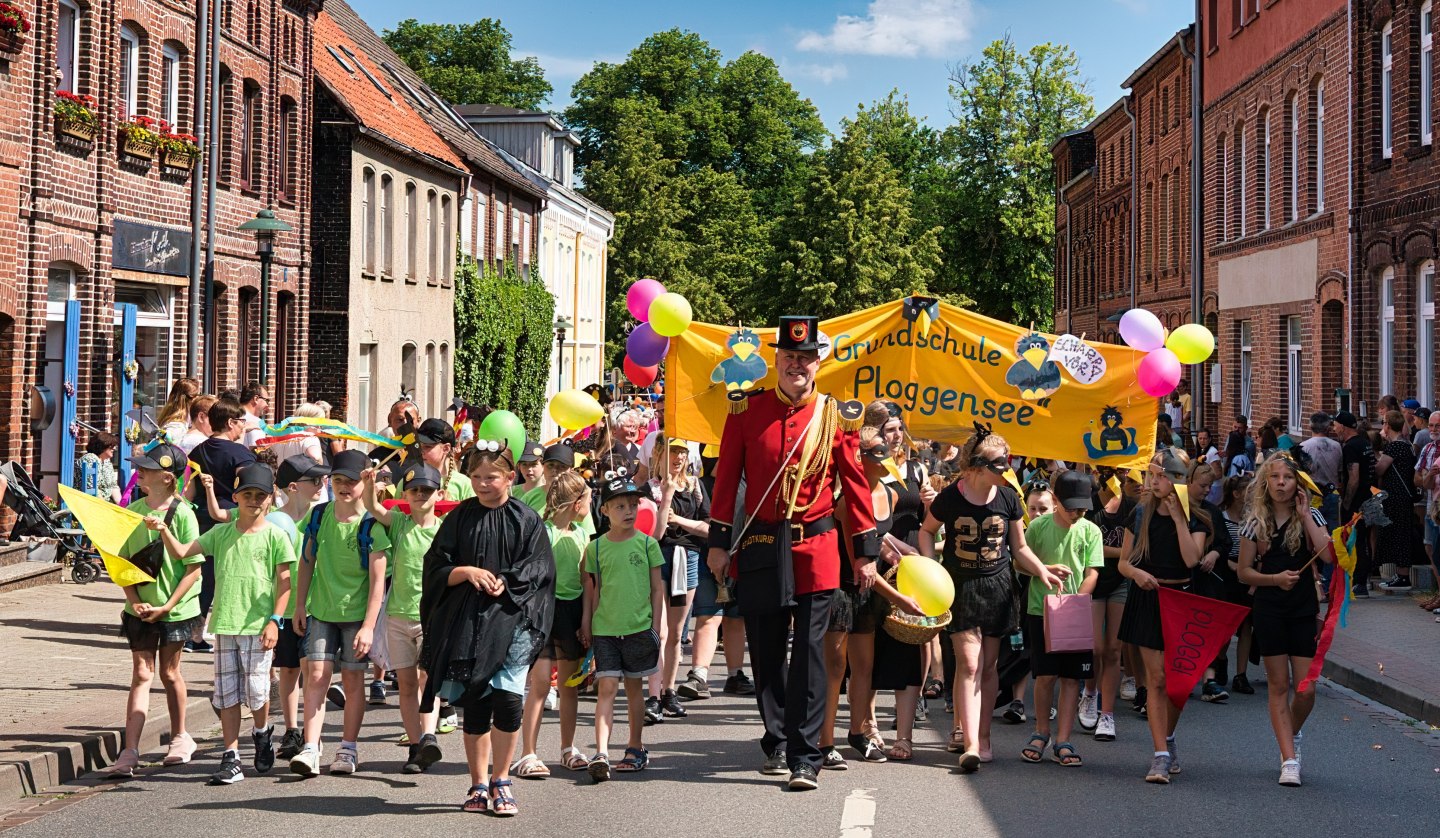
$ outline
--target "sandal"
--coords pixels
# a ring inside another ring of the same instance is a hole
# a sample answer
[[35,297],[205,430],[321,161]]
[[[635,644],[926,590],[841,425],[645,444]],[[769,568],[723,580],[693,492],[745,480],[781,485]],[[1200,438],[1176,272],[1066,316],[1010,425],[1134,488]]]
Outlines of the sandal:
[[911,741],[906,738],[896,738],[888,750],[887,754],[890,759],[898,761],[910,761],[913,757],[913,749]]
[[922,693],[923,697],[927,699],[934,699],[938,698],[942,695],[944,687],[943,682],[938,679],[932,677],[927,680],[923,688]]
[[511,766],[511,773],[515,776],[526,779],[543,779],[549,777],[551,773],[547,765],[534,754],[525,754]]
[[597,783],[606,781],[611,779],[611,769],[607,755],[602,753],[595,756],[590,760],[587,766],[590,777]]
[[862,734],[874,744],[876,748],[883,750],[886,746],[882,736],[874,722],[868,721],[862,723]]
[[572,746],[565,749],[562,753],[561,763],[567,769],[573,771],[580,771],[585,770],[588,766],[589,762],[582,752],[578,749]]
[[1021,751],[1021,759],[1029,763],[1040,763],[1044,757],[1044,752],[1050,741],[1050,736],[1036,732],[1031,735],[1027,744]]
[[642,748],[625,748],[625,758],[616,764],[615,771],[623,773],[633,773],[642,771],[648,766],[649,760],[648,751]]
[[1052,752],[1052,759],[1059,764],[1066,767],[1079,767],[1083,765],[1083,760],[1078,754],[1072,744],[1068,742],[1061,742],[1054,745]]
[[494,816],[507,817],[516,815],[518,811],[516,800],[511,789],[513,782],[507,779],[497,779],[490,782],[491,805],[490,810]]
[[480,784],[471,787],[461,807],[463,812],[478,813],[485,813],[489,809],[488,786],[484,784]]
[[957,726],[952,731],[946,749],[948,752],[955,753],[963,752],[965,748],[963,730]]
[[847,743],[859,753],[864,761],[882,763],[887,760],[883,746],[883,742],[877,745],[876,741],[863,733],[852,733],[847,736]]

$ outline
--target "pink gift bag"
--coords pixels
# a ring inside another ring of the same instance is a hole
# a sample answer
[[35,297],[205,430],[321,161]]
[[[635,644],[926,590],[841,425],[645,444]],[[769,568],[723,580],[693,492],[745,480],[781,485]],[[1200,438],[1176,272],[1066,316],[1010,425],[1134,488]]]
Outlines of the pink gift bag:
[[1044,596],[1044,620],[1045,648],[1048,653],[1082,652],[1093,651],[1094,635],[1092,612],[1092,597],[1088,594],[1059,594]]

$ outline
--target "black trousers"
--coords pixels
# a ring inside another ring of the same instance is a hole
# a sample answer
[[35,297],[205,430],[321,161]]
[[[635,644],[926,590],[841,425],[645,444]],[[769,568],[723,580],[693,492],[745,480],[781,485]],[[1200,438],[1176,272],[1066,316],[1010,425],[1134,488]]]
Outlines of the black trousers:
[[[819,772],[822,758],[818,745],[827,700],[827,683],[823,643],[835,591],[822,591],[795,596],[796,605],[771,613],[745,616],[745,624],[758,704],[765,730],[760,744],[767,756],[783,746],[791,769],[806,763]],[[789,655],[787,668],[787,642]]]

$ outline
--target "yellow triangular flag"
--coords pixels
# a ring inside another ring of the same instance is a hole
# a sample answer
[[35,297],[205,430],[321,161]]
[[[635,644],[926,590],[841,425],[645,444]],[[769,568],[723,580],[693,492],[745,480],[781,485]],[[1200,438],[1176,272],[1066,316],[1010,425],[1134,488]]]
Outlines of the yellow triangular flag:
[[1030,521],[1030,517],[1026,503],[1025,493],[1018,480],[1018,478],[1013,469],[1008,469],[1002,474],[1006,480],[1019,496],[1021,509],[1024,521],[1027,525]]
[[1181,503],[1186,519],[1190,519],[1190,500],[1188,496],[1188,486],[1177,482],[1174,486],[1174,490]]
[[123,586],[155,581],[154,578],[120,556],[133,533],[144,526],[144,516],[62,484],[58,489],[62,500],[70,509],[91,542],[101,554],[112,580]]
[[154,582],[153,577],[127,560],[103,551],[99,551],[103,560],[108,574],[114,583],[123,587]]
[[1118,478],[1112,474],[1106,482],[1106,486],[1112,495],[1118,497],[1122,495],[1122,487]]

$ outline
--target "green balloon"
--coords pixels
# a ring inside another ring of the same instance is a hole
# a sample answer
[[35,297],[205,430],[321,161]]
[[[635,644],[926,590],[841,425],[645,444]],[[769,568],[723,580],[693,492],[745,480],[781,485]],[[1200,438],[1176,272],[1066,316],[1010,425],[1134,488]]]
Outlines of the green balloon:
[[504,410],[496,410],[487,415],[479,427],[478,434],[479,439],[499,441],[503,440],[508,444],[514,460],[518,460],[524,448],[527,437],[524,425],[514,413]]

